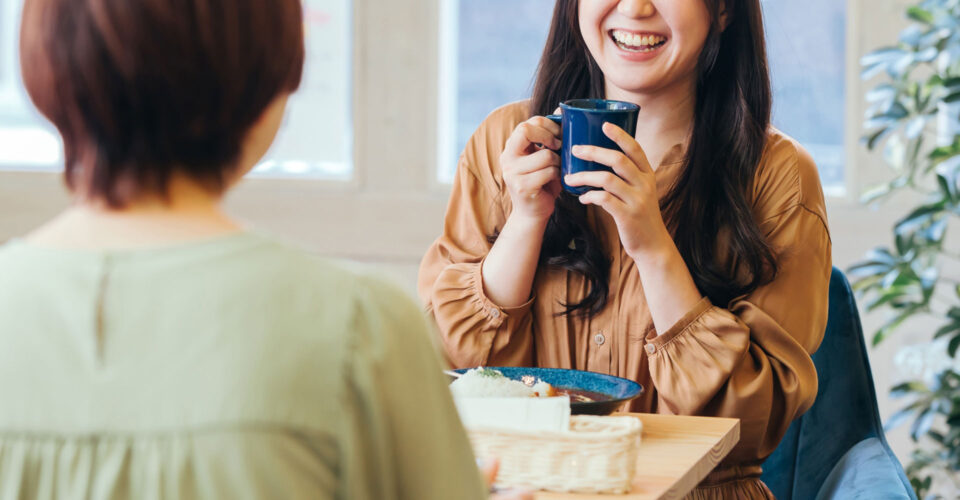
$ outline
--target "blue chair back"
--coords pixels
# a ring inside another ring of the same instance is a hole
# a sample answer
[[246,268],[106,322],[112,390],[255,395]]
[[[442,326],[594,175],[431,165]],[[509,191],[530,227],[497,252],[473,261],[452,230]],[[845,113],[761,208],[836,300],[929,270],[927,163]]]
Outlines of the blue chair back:
[[763,465],[763,480],[779,500],[802,500],[818,498],[916,498],[900,464],[886,442],[877,406],[877,399],[858,312],[851,288],[842,272],[834,267],[830,281],[828,321],[823,342],[812,357],[816,367],[819,381],[818,395],[811,409],[792,423],[779,446]]

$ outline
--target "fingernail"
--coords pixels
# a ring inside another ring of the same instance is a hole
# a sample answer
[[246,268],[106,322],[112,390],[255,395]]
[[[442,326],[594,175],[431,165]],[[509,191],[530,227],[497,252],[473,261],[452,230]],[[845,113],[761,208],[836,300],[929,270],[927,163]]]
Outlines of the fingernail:
[[574,154],[578,154],[583,152],[583,146],[579,145],[575,145],[574,147],[573,145],[572,151]]

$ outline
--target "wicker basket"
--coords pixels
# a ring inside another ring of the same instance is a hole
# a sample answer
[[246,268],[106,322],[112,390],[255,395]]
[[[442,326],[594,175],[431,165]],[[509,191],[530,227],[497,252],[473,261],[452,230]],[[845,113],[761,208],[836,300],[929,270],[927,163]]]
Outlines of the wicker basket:
[[561,433],[550,432],[532,433],[483,429],[470,429],[469,434],[476,455],[482,459],[499,458],[500,467],[496,483],[497,487],[584,493],[624,493],[629,491],[636,468],[636,460],[641,434],[641,420],[631,417],[571,416],[571,432]]

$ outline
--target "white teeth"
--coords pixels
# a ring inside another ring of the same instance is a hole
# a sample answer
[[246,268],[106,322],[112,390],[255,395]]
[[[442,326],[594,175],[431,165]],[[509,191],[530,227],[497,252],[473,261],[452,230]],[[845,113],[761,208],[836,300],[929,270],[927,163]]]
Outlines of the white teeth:
[[635,51],[649,51],[666,41],[666,38],[658,35],[641,35],[619,30],[612,30],[612,36],[617,43],[622,47],[628,50]]

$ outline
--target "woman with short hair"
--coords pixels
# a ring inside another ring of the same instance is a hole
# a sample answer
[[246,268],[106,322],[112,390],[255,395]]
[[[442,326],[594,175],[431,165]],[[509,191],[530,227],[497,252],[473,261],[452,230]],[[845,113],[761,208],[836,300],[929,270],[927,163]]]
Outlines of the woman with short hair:
[[419,308],[403,293],[375,278],[352,273],[304,251],[245,230],[220,209],[221,198],[265,153],[278,130],[287,97],[299,84],[304,56],[301,6],[298,0],[27,0],[23,16],[21,54],[24,83],[37,108],[53,122],[64,140],[66,182],[75,198],[72,206],[53,220],[0,250],[0,498],[181,499],[482,499],[486,493]]

